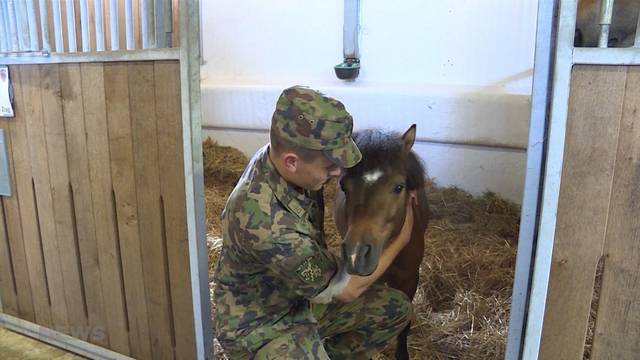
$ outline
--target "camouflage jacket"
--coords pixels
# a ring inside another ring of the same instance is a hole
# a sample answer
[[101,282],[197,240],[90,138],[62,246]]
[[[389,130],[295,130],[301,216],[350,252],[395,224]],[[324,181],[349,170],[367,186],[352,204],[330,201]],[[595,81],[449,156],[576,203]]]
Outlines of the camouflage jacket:
[[221,342],[240,346],[251,352],[270,340],[271,335],[301,324],[307,324],[315,321],[311,315],[309,301],[326,288],[338,270],[337,258],[329,252],[324,241],[322,225],[324,212],[321,192],[303,191],[286,182],[277,172],[268,156],[268,145],[254,155],[228,200],[222,215],[223,245],[215,273],[214,301],[216,305],[214,324],[216,335]]

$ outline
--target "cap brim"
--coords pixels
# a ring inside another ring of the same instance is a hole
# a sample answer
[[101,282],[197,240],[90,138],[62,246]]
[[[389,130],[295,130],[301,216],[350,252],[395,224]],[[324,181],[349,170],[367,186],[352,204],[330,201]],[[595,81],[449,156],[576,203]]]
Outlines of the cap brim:
[[346,144],[340,147],[329,150],[323,150],[324,154],[334,163],[338,165],[343,168],[350,168],[356,165],[361,160],[362,156],[360,151],[354,141],[351,138]]

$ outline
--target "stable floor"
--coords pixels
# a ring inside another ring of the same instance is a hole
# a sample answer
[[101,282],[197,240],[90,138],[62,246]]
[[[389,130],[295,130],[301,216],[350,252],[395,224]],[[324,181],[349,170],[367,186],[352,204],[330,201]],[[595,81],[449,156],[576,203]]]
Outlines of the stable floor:
[[61,349],[57,348],[36,340],[5,329],[0,327],[0,359],[5,360],[79,360],[84,358]]

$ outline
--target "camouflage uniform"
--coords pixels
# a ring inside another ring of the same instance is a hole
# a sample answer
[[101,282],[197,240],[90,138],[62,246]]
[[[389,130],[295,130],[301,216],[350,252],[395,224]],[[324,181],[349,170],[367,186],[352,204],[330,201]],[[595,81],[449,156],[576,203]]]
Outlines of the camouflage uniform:
[[[230,196],[223,212],[223,246],[214,277],[215,282],[214,299],[217,306],[214,315],[215,333],[230,359],[348,359],[368,358],[380,350],[407,325],[411,305],[407,297],[399,291],[375,284],[355,301],[349,303],[311,304],[330,284],[345,277],[340,260],[328,251],[323,235],[323,210],[322,193],[301,189],[283,179],[271,163],[266,145],[254,155]],[[343,167],[353,167],[362,157],[351,137],[352,119],[341,103],[308,88],[294,87],[285,90],[279,98],[272,121],[272,129],[277,135],[306,148],[320,150],[331,160]]]

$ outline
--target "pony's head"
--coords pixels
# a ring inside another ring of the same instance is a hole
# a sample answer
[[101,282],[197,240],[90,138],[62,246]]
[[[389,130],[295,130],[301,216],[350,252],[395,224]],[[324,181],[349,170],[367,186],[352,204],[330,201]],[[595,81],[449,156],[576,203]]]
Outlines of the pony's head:
[[365,276],[374,272],[377,267],[380,255],[385,246],[399,233],[404,222],[407,201],[410,201],[407,191],[424,187],[424,169],[419,159],[411,150],[414,144],[416,133],[415,123],[403,134],[382,132],[378,130],[367,130],[354,134],[354,139],[363,156],[361,162],[354,167],[346,170],[340,180],[340,186],[345,195],[345,212],[347,228],[342,244],[342,255],[350,274]]

